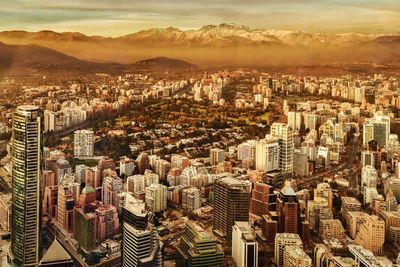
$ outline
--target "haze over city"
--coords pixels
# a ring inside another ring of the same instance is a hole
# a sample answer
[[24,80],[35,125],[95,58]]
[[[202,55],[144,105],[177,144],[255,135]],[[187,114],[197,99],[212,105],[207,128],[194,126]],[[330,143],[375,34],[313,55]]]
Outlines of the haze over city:
[[219,0],[151,0],[142,2],[127,0],[77,0],[61,1],[39,0],[1,0],[0,5],[0,266],[16,267],[304,267],[400,267],[400,3],[396,0],[286,0]]

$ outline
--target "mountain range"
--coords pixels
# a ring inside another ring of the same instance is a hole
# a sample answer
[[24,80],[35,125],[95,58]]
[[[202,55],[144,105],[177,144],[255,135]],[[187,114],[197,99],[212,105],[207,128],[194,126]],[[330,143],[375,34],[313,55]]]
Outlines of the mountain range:
[[388,34],[374,34],[352,33],[337,34],[319,33],[308,33],[300,31],[280,30],[251,29],[245,26],[233,24],[222,24],[218,26],[212,25],[205,26],[197,30],[182,30],[170,27],[165,29],[157,28],[150,29],[119,37],[88,36],[80,33],[72,32],[59,33],[50,31],[31,32],[21,31],[8,31],[0,32],[0,41],[12,45],[39,45],[89,62],[128,64],[145,59],[163,56],[171,58],[178,58],[201,66],[218,65],[278,65],[282,64],[291,65],[323,64],[330,63],[400,63],[400,33]]
[[13,75],[40,74],[50,73],[52,74],[79,73],[116,73],[138,71],[154,71],[177,70],[190,70],[198,68],[194,65],[181,60],[162,57],[158,57],[140,61],[130,64],[113,63],[105,62],[95,62],[76,58],[48,48],[36,45],[10,45],[0,42],[0,76]]

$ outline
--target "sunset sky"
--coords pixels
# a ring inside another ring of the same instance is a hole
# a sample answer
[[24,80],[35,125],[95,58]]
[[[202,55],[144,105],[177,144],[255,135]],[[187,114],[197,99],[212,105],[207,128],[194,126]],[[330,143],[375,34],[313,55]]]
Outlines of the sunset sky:
[[400,32],[400,0],[394,0],[229,0],[149,0],[145,1],[127,0],[67,0],[63,1],[51,0],[0,0],[0,31],[11,30],[25,30],[30,31],[51,30],[60,32],[67,31],[76,31],[91,35],[118,36],[135,32],[140,30],[158,27],[163,28],[172,26],[182,29],[196,29],[209,24],[233,23],[245,25],[251,28],[276,29],[290,29],[311,32],[324,32],[335,33],[352,32],[375,33],[391,33]]

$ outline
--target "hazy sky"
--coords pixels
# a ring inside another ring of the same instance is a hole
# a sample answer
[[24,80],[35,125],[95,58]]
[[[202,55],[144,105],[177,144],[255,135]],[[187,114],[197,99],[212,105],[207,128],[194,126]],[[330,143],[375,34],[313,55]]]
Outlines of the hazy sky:
[[41,30],[68,31],[76,31],[93,35],[118,36],[135,32],[139,30],[157,27],[165,28],[171,26],[183,29],[196,29],[209,24],[233,23],[245,25],[251,28],[303,30],[309,32],[350,32],[385,33],[400,32],[400,0],[146,0],[142,1],[128,0],[0,0],[0,31],[7,30],[20,30],[37,31]]

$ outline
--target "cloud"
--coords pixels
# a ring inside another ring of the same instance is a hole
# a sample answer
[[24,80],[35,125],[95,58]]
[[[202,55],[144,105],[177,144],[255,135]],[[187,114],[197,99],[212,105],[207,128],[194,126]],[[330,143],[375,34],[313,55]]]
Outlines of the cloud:
[[281,29],[285,28],[308,31],[343,32],[350,31],[373,32],[385,32],[396,31],[396,27],[400,24],[400,5],[398,0],[351,0],[246,0],[149,0],[145,1],[125,0],[77,0],[61,1],[39,0],[2,0],[0,4],[0,30],[10,30],[15,29],[36,30],[49,29],[57,31],[81,31],[87,34],[98,34],[115,36],[153,27],[161,27],[198,28],[204,25],[231,22],[248,26],[254,28],[274,28]]

